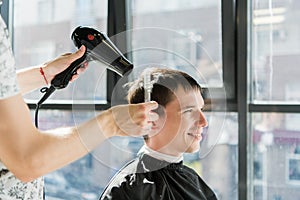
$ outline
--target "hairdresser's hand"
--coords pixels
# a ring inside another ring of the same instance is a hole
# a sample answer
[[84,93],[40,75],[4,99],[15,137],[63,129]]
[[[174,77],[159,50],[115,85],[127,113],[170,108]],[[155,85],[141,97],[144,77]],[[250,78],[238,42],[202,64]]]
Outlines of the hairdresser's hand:
[[[35,89],[43,87],[51,82],[54,77],[61,72],[71,65],[71,63],[84,55],[85,51],[85,47],[83,45],[77,52],[73,53],[69,53],[62,55],[55,59],[51,61],[39,66],[35,66],[17,71],[17,77],[20,88],[21,94],[25,94]],[[82,68],[77,69],[77,74],[72,77],[71,81],[73,81],[78,78],[79,74],[85,70],[87,66],[87,63],[84,63]],[[41,69],[42,69],[44,73],[44,77],[41,73]]]
[[[45,75],[49,83],[50,83],[55,76],[64,70],[71,65],[72,61],[73,62],[84,55],[86,47],[85,46],[81,46],[81,47],[79,50],[74,53],[68,53],[64,54],[53,60],[49,62],[45,63],[45,65],[43,68]],[[79,76],[79,74],[85,71],[88,65],[87,63],[88,62],[84,63],[82,67],[77,70],[77,74],[73,75],[72,79],[70,80],[72,81],[76,80]]]
[[136,104],[123,105],[115,106],[106,111],[108,116],[104,121],[99,120],[101,128],[106,137],[119,136],[142,136],[148,134],[151,128],[154,121],[158,120],[159,116],[151,110],[157,109],[158,105],[156,102],[153,101],[151,102]]

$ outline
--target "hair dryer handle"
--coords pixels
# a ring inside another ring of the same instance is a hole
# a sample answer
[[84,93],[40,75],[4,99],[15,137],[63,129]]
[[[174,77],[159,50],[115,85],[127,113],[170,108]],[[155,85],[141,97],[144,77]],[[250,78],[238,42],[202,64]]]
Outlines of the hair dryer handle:
[[51,86],[52,86],[56,89],[61,89],[66,87],[71,79],[72,79],[72,76],[76,74],[76,71],[86,62],[86,55],[85,53],[82,57],[76,60],[72,63],[71,64],[68,68],[63,71],[55,76],[51,82]]

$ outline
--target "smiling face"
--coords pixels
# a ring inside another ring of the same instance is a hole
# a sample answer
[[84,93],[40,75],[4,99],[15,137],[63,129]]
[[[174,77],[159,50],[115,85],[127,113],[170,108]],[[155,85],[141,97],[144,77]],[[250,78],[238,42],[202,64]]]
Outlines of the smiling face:
[[[159,108],[153,111],[158,113],[160,117],[159,121],[154,122],[152,128],[145,137],[146,145],[152,149],[165,154],[176,156],[181,156],[184,152],[191,153],[199,150],[202,137],[203,128],[207,126],[207,122],[203,114],[202,110],[204,103],[201,93],[201,88],[197,81],[187,73],[180,71],[171,69],[147,68],[147,73],[150,73],[150,77],[152,85],[151,100],[155,101],[159,104]],[[138,79],[128,84],[129,88],[127,97],[129,103],[139,103],[144,102],[144,89],[143,85],[144,76],[143,72]]]
[[159,120],[155,123],[154,130],[159,130],[159,132],[150,136],[146,143],[150,148],[159,152],[164,153],[169,155],[178,156],[182,155],[184,152],[191,153],[198,151],[200,147],[200,141],[202,140],[202,136],[203,128],[207,126],[207,122],[202,110],[204,103],[203,99],[199,90],[197,89],[193,89],[186,91],[180,86],[176,91],[176,97],[165,106],[165,114],[161,116]]

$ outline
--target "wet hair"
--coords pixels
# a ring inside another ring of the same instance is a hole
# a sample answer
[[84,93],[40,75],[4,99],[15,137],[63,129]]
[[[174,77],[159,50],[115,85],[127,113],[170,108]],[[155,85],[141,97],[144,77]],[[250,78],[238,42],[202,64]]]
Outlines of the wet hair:
[[181,71],[172,69],[164,68],[147,68],[139,77],[138,79],[126,85],[130,87],[129,88],[127,98],[128,102],[134,104],[144,102],[144,88],[143,84],[144,78],[144,73],[150,73],[151,77],[151,82],[153,85],[151,96],[151,100],[155,101],[160,105],[164,107],[175,98],[175,93],[178,88],[181,87],[187,92],[193,89],[201,91],[201,87],[195,79],[186,73]]

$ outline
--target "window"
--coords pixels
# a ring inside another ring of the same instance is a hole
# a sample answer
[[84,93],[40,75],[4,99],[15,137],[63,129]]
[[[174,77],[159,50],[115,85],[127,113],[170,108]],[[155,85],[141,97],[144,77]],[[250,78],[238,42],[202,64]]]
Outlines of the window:
[[223,87],[223,73],[222,50],[222,44],[221,1],[154,1],[132,0],[130,10],[132,22],[132,29],[130,32],[132,39],[132,48],[133,60],[137,67],[143,68],[148,64],[165,66],[185,71],[194,76],[203,87]]
[[262,1],[258,2],[253,0],[252,3],[253,10],[252,11],[252,70],[253,96],[253,101],[266,102],[279,101],[283,103],[300,103],[299,95],[296,91],[300,84],[298,76],[298,65],[300,57],[300,49],[299,45],[300,40],[297,34],[299,29],[294,29],[294,27],[298,27],[299,23],[297,20],[299,9],[299,3],[296,1]]
[[299,158],[300,130],[295,121],[299,121],[300,114],[278,113],[256,113],[252,115],[253,131],[252,135],[253,155],[254,160],[253,165],[253,175],[254,199],[261,199],[279,197],[283,199],[289,199],[299,195],[299,189],[300,185],[299,176],[299,171],[300,165]]
[[286,170],[286,174],[287,184],[294,184],[298,186],[299,186],[300,182],[300,157],[299,153],[295,153],[297,154],[291,154],[287,156],[287,161],[286,166],[287,164]]
[[[25,67],[37,65],[52,59],[66,52],[74,52],[76,48],[70,38],[72,31],[78,26],[88,26],[95,27],[97,30],[105,32],[106,28],[107,6],[106,1],[92,1],[83,7],[79,5],[80,1],[71,0],[63,1],[50,1],[44,5],[45,1],[35,0],[27,2],[18,0],[14,1],[14,52],[16,59],[16,64],[19,69]],[[71,83],[66,89],[56,92],[48,99],[65,100],[99,100],[106,101],[106,66],[98,61],[93,61],[90,64],[85,76],[80,77],[74,84]],[[53,9],[51,20],[41,21],[40,10],[41,6],[46,8]],[[37,91],[26,96],[27,99],[38,99],[42,97],[41,92]],[[99,14],[95,9],[97,6],[99,9]],[[49,2],[52,2],[49,8]]]
[[299,178],[299,144],[300,140],[299,113],[299,94],[298,90],[300,82],[298,77],[299,71],[297,64],[300,58],[299,37],[299,29],[295,28],[299,26],[298,16],[299,16],[300,5],[298,1],[270,0],[261,1],[253,0],[250,3],[249,39],[251,47],[249,50],[250,94],[250,99],[249,110],[251,113],[251,118],[250,122],[251,128],[251,137],[249,147],[252,151],[248,153],[250,159],[249,166],[251,188],[249,190],[253,189],[253,193],[249,193],[252,199],[292,199],[296,196],[300,196],[299,189],[300,185]]

